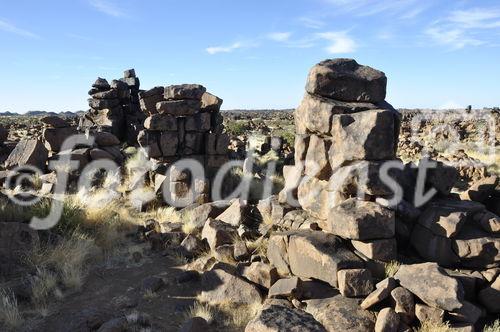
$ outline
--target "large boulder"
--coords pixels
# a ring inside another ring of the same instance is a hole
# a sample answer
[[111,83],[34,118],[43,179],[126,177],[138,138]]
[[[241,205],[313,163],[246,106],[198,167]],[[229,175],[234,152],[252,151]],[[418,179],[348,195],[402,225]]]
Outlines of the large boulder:
[[262,301],[262,295],[257,287],[241,278],[233,275],[226,271],[221,269],[214,269],[204,273],[202,277],[202,288],[203,290],[200,296],[203,301],[213,304],[220,304],[230,302],[236,304],[251,304]]
[[426,304],[432,307],[436,307],[448,311],[452,311],[462,308],[464,296],[463,285],[454,278],[449,276],[444,270],[435,263],[420,263],[422,264],[405,265],[401,265],[394,278],[399,281],[400,285],[413,293]]
[[387,110],[380,109],[350,114],[333,115],[332,119],[332,125],[331,134],[333,138],[331,147],[329,152],[330,160],[330,165],[334,171],[339,167],[357,160],[387,160],[394,159],[397,145],[398,126],[397,113],[393,110]]
[[46,148],[50,151],[58,152],[61,151],[62,146],[66,139],[74,135],[79,134],[75,127],[64,127],[62,128],[44,128],[42,136],[45,142]]
[[340,269],[364,268],[363,263],[357,256],[344,246],[341,239],[333,235],[318,231],[298,231],[290,234],[288,241],[288,249],[287,249],[289,264],[292,274],[304,278],[312,278],[326,282],[334,287],[338,287],[338,283],[337,274]]
[[186,99],[184,100],[174,100],[162,101],[156,104],[156,108],[158,113],[165,114],[169,114],[177,117],[180,116],[188,116],[193,115],[199,112],[201,108],[201,102],[198,100],[192,100]]
[[375,316],[370,312],[361,308],[356,299],[347,298],[339,295],[330,298],[320,299],[305,300],[306,306],[305,310],[313,316],[318,321],[330,332],[360,332],[373,331],[375,323]]
[[331,168],[329,164],[328,155],[329,149],[331,145],[331,141],[327,139],[324,139],[316,135],[311,135],[306,155],[305,164],[305,174],[308,176],[317,178],[323,180],[327,180],[331,177],[332,172]]
[[347,239],[362,240],[369,240],[391,238],[395,235],[395,212],[388,209],[376,203],[368,201],[362,201],[355,198],[352,198],[331,209],[326,222],[321,225],[324,231],[340,236]]
[[332,202],[331,193],[327,191],[328,187],[328,181],[318,179],[314,177],[304,177],[300,182],[297,192],[298,197],[298,201],[302,208],[308,212],[314,217],[321,219],[327,219],[328,217]]
[[313,67],[309,74],[306,86],[306,91],[313,94],[333,99],[350,102],[381,102],[385,99],[386,93],[387,78],[383,72],[377,70],[367,66],[359,65],[355,60],[351,59],[340,58],[322,61]]
[[233,243],[234,239],[237,235],[236,229],[232,226],[222,221],[209,218],[206,222],[203,228],[201,236],[202,239],[206,239],[211,249],[214,250],[218,247],[222,245],[229,244]]
[[44,170],[45,168],[48,157],[48,152],[42,142],[36,139],[31,139],[27,140],[23,140],[18,143],[5,162],[5,169],[12,169],[18,166],[26,165],[30,165],[36,167],[41,170]]
[[201,100],[203,96],[207,89],[201,85],[197,84],[182,84],[180,85],[173,85],[165,87],[164,96],[166,100],[180,100],[184,99]]

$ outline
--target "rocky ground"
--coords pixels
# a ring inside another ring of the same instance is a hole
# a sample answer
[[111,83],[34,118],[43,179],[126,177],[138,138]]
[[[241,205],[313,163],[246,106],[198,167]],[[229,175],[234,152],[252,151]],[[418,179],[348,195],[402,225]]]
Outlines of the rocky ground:
[[[10,331],[278,331],[500,331],[500,198],[497,155],[477,146],[499,149],[498,110],[458,110],[452,111],[396,110],[385,100],[386,74],[344,58],[317,63],[309,74],[304,99],[295,111],[220,111],[222,100],[199,85],[161,86],[142,91],[134,70],[127,70],[120,80],[97,79],[89,93],[89,111],[81,118],[49,116],[3,118],[0,133],[2,159],[0,209],[0,329]],[[249,179],[251,191],[247,199],[212,200],[213,172],[227,160],[245,161],[224,179],[224,191],[231,192],[242,180]],[[76,183],[84,166],[96,160],[112,160],[118,165],[112,174],[96,173],[91,189],[76,191]],[[419,207],[414,199],[418,178],[417,164],[427,157],[438,163],[425,180],[425,189],[434,189],[437,195]],[[47,163],[65,158],[80,161],[80,168],[69,171],[69,186],[65,196],[55,195],[58,179]],[[391,161],[402,167],[391,175],[404,190],[402,202],[391,203],[392,190],[377,177],[384,161]],[[34,230],[28,225],[33,216],[47,216],[54,199],[64,206],[61,221],[51,230]],[[190,174],[175,168],[174,161],[187,157],[195,158],[207,171],[207,177],[189,187]],[[166,182],[176,199],[192,196],[194,204],[178,209],[164,205],[159,190]],[[82,132],[95,139],[88,147],[85,141],[67,151],[62,146],[65,137]],[[24,178],[28,171],[16,171],[19,164],[42,168],[45,174]],[[14,204],[8,197],[26,199],[40,197],[41,201],[27,208]],[[276,162],[278,172],[269,179],[266,170]],[[263,197],[265,180],[272,182],[273,190]]]

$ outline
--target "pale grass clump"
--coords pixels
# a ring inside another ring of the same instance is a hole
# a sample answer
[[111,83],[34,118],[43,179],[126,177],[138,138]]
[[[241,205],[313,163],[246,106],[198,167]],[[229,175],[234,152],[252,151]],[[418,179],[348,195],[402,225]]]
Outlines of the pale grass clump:
[[167,222],[176,223],[181,222],[182,217],[180,212],[179,212],[174,208],[176,207],[162,207],[153,212],[153,218],[161,223],[163,222]]
[[262,308],[262,304],[257,301],[249,304],[237,305],[233,303],[229,302],[220,304],[217,306],[219,311],[223,313],[224,319],[224,325],[232,329],[237,330],[242,329],[254,318],[255,318]]
[[500,332],[500,319],[497,319],[490,325],[485,326],[483,330],[483,332]]
[[37,272],[36,275],[30,278],[31,290],[31,300],[33,304],[40,312],[46,311],[49,302],[56,296],[56,292],[58,281],[57,275],[45,268],[37,268]]
[[192,210],[187,210],[182,212],[181,217],[182,223],[183,223],[182,227],[182,231],[186,234],[192,234],[196,232],[198,228],[195,222],[194,214]]
[[421,326],[418,328],[416,332],[452,332],[452,330],[450,327],[448,322],[442,322],[430,321],[429,320],[421,322]]
[[19,327],[23,322],[22,316],[19,311],[17,300],[15,296],[12,291],[4,289],[0,289],[0,323],[4,325],[7,329],[11,329],[13,330]]
[[265,256],[267,255],[267,251],[269,240],[270,239],[264,236],[263,236],[261,237],[260,237],[255,240],[248,240],[246,241],[246,245],[248,249],[251,254],[256,254],[261,256]]
[[206,303],[201,303],[197,302],[192,306],[190,307],[184,315],[184,316],[186,320],[191,318],[198,317],[205,319],[208,323],[208,324],[212,324],[214,321],[217,315],[216,309],[212,306]]
[[400,263],[396,261],[391,261],[385,264],[385,276],[388,277],[392,277],[396,274],[400,267],[401,263]]

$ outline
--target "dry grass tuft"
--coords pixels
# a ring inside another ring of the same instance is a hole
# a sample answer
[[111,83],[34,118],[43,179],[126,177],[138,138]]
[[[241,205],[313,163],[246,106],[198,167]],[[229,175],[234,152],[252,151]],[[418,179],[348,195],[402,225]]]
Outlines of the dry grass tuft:
[[11,329],[13,330],[19,327],[23,322],[22,316],[19,311],[17,300],[14,294],[9,290],[4,289],[0,289],[0,323],[4,324],[7,329]]
[[396,261],[391,261],[385,264],[385,275],[388,279],[388,277],[392,277],[396,274],[400,267],[401,263],[400,263]]
[[259,302],[255,302],[250,304],[244,305],[236,305],[232,303],[228,302],[228,303],[219,304],[217,308],[222,314],[224,318],[223,325],[228,327],[232,330],[240,330],[244,328],[259,312],[262,308],[262,304]]
[[447,322],[423,321],[425,322],[422,322],[420,327],[418,328],[416,332],[452,332],[452,330]]
[[483,330],[483,332],[500,332],[500,319],[497,319],[490,325],[485,326]]
[[212,324],[217,316],[217,312],[215,308],[205,303],[205,304],[197,302],[187,310],[187,311],[184,315],[185,320],[196,317],[200,317],[204,319],[209,323],[207,324]]

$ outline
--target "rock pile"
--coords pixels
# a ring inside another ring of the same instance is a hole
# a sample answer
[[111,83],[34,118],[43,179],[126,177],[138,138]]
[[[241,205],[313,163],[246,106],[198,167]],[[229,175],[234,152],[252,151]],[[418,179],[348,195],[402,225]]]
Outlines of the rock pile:
[[90,109],[80,121],[80,128],[85,129],[92,128],[112,133],[122,141],[128,142],[130,144],[135,144],[137,139],[137,135],[142,126],[144,119],[144,115],[140,110],[139,101],[140,83],[139,79],[136,75],[134,69],[124,71],[124,77],[119,80],[114,80],[109,83],[106,79],[98,78],[93,85],[88,94],[92,97],[88,100]]
[[[160,166],[155,177],[155,185],[157,189],[165,179],[165,171],[174,162],[184,158],[195,159],[203,165],[209,176],[228,160],[229,137],[224,131],[222,117],[219,112],[222,103],[221,99],[207,92],[205,87],[195,84],[185,84],[162,87],[157,87],[140,93],[140,103],[142,111],[148,116],[144,122],[144,130],[140,131],[138,137],[139,145],[145,149],[149,158],[155,159]],[[175,197],[183,197],[190,192],[202,201],[206,200],[209,187],[209,183],[203,180],[198,183],[197,188],[189,188],[190,179],[188,174],[171,169],[169,181],[170,190]]]
[[[384,261],[390,261],[396,257],[395,224],[395,213],[375,202],[376,197],[391,197],[392,193],[380,180],[378,174],[383,161],[395,159],[399,126],[399,113],[384,100],[387,80],[384,73],[369,67],[360,65],[351,59],[336,59],[321,62],[312,68],[307,81],[305,96],[295,113],[296,132],[295,147],[295,166],[285,166],[284,173],[287,188],[281,195],[281,201],[286,202],[288,198],[296,197],[302,208],[319,220],[320,227],[325,231],[350,240],[357,251],[368,258]],[[364,201],[350,198],[360,194],[364,196]]]

